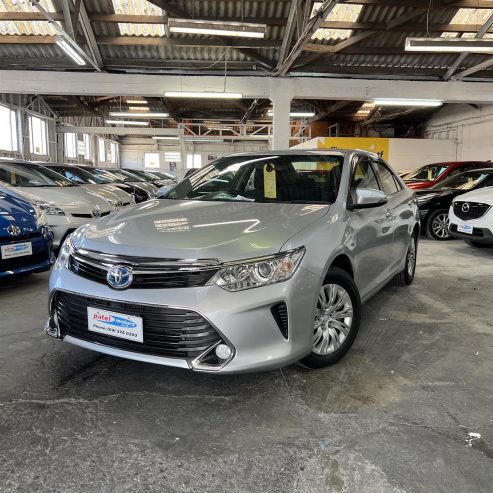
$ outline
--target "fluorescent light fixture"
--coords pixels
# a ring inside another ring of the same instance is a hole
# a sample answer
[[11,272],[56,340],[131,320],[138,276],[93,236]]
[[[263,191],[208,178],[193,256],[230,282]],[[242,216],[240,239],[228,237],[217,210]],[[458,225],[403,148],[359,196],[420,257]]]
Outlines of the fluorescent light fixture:
[[168,24],[170,32],[196,34],[253,38],[265,38],[266,24],[258,24],[238,22],[210,21],[206,20],[186,19],[169,19]]
[[126,120],[117,120],[107,119],[104,121],[108,124],[121,125],[132,125],[145,126],[149,126],[149,122],[138,121]]
[[442,52],[461,53],[465,52],[480,53],[493,53],[493,39],[469,38],[449,38],[439,37],[437,38],[406,38],[405,47],[405,51],[416,52]]
[[[290,112],[289,116],[292,117],[311,117],[315,116],[315,113],[313,112]],[[273,111],[271,110],[267,112],[268,116],[273,116]]]
[[153,136],[152,138],[156,140],[179,140],[179,137],[177,136]]
[[129,106],[129,111],[141,111],[141,112],[145,111],[149,112],[150,110],[151,109],[147,106]]
[[146,104],[148,103],[147,100],[144,99],[140,100],[127,99],[126,102],[128,104]]
[[204,142],[222,142],[225,140],[222,138],[215,138],[209,137],[211,138],[205,137],[185,137],[184,139],[185,141]]
[[372,100],[374,104],[380,106],[410,106],[419,107],[417,106],[426,107],[437,107],[442,105],[443,101],[438,100],[424,99],[386,98]]
[[141,118],[167,118],[169,117],[169,113],[147,112],[109,112],[110,116],[122,117]]
[[189,98],[212,99],[240,99],[243,97],[242,93],[230,92],[223,92],[201,91],[168,91],[164,93],[164,97],[177,98]]
[[75,63],[81,66],[86,65],[86,63],[84,59],[75,51],[73,47],[68,44],[63,38],[57,38],[56,43],[61,49],[75,61]]

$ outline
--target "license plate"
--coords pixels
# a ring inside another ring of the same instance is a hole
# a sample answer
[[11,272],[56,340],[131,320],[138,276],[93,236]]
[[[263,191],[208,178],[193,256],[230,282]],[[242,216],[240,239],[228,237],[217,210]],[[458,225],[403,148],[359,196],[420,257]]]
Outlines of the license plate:
[[114,337],[143,343],[143,322],[141,317],[134,316],[125,314],[87,307],[88,319],[88,330],[94,332]]
[[20,243],[1,246],[1,258],[4,260],[24,256],[32,255],[32,246],[31,242],[23,242],[25,243]]
[[469,234],[473,234],[473,228],[471,225],[467,224],[458,224],[457,229],[458,232]]

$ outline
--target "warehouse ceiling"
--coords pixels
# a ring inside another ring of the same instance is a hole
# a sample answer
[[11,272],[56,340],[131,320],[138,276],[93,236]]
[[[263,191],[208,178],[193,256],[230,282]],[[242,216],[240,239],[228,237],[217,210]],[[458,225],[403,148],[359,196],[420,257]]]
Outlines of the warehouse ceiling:
[[[469,80],[493,81],[493,57],[485,54],[411,53],[403,51],[406,37],[474,37],[493,15],[493,2],[484,0],[349,0],[316,2],[309,0],[34,0],[0,0],[0,68],[7,69],[126,72],[135,73],[254,75],[284,76],[303,75],[419,80],[446,80],[465,77]],[[172,104],[163,98],[149,100],[150,107],[168,110],[174,119],[213,118],[241,120],[262,119],[269,107],[269,101],[245,100],[235,102],[174,100]],[[265,34],[260,38],[243,38],[221,35],[185,34],[172,31],[173,19],[250,23],[265,25]],[[318,118],[322,115],[358,121],[381,119],[385,113],[379,109],[362,108],[362,102],[293,101],[293,107],[314,110]],[[56,113],[70,115],[103,116],[115,108],[126,109],[122,99],[80,98],[75,95],[71,98],[49,98]],[[56,43],[62,35],[70,37],[83,51],[89,63],[79,67]],[[395,119],[406,116],[406,112],[385,112]],[[493,29],[487,27],[484,37],[493,37]]]

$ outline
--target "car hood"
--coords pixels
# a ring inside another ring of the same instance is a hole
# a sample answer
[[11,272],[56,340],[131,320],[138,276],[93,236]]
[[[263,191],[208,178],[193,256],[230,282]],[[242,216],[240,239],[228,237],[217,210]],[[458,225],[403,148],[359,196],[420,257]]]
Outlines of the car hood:
[[151,183],[149,182],[135,182],[129,181],[131,182],[127,182],[144,190],[150,193],[154,196],[157,189],[157,187]]
[[435,185],[437,183],[433,181],[406,181],[405,179],[405,183],[408,188],[415,189],[422,189],[429,188]]
[[456,197],[454,201],[467,202],[465,201],[483,203],[493,205],[493,187],[487,187],[481,188],[476,190],[465,193]]
[[8,225],[13,225],[18,226],[21,230],[20,234],[24,234],[37,231],[37,226],[33,209],[29,204],[13,196],[8,196],[4,198],[0,198],[0,237],[7,237],[11,236],[7,232]]
[[15,187],[15,191],[31,202],[41,202],[50,203],[63,209],[74,210],[80,210],[93,209],[95,205],[99,206],[102,212],[106,212],[107,210],[111,210],[111,205],[102,197],[94,192],[79,186],[73,187]]
[[114,214],[88,226],[81,238],[75,238],[77,248],[114,254],[158,258],[189,259],[205,259],[216,258],[222,261],[230,261],[267,255],[278,252],[283,244],[290,238],[311,223],[325,215],[329,209],[329,205],[284,204],[241,202],[221,202],[162,200],[153,200]]

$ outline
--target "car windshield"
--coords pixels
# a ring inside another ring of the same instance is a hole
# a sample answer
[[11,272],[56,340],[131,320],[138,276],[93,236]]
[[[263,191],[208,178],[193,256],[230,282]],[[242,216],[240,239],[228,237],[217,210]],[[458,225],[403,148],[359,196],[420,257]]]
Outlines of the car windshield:
[[161,179],[167,179],[176,180],[176,177],[170,173],[165,172],[161,171],[152,171],[153,176],[154,175],[156,175]]
[[110,183],[124,183],[133,181],[132,179],[122,173],[118,171],[102,169],[98,168],[90,171],[97,177],[106,180]]
[[140,170],[123,170],[130,175],[134,176],[140,180],[144,181],[153,182],[159,180],[160,178],[152,173],[146,171]]
[[62,175],[66,178],[72,182],[76,184],[103,184],[107,183],[107,181],[97,177],[85,170],[74,166],[48,166],[48,168]]
[[12,163],[1,162],[0,165],[0,180],[14,187],[67,187],[76,186],[72,182],[68,180],[61,175],[45,167],[36,164]]
[[434,181],[442,175],[450,166],[442,163],[438,163],[436,164],[430,164],[417,169],[404,176],[405,180],[420,181]]
[[493,177],[493,172],[470,171],[462,174],[452,176],[444,180],[438,184],[431,188],[434,188],[432,189],[447,188],[467,191],[471,190],[481,183],[490,176]]
[[210,201],[287,202],[292,203],[333,203],[338,193],[343,162],[343,154],[323,155],[310,154],[306,155],[273,155],[232,156],[220,159],[203,169],[186,178],[172,189],[165,197],[169,199],[188,199]]
[[135,174],[129,172],[125,170],[111,170],[112,173],[118,176],[121,176],[124,182],[142,182],[149,181],[151,180],[144,179]]

